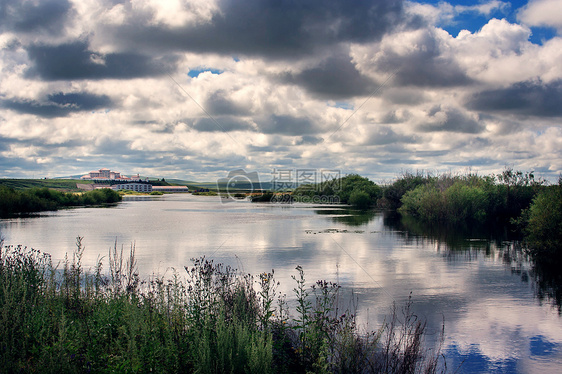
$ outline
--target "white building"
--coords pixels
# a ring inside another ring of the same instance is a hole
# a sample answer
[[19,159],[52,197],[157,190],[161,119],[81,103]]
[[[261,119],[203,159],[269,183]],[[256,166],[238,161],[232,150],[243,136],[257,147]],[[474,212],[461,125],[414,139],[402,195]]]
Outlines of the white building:
[[112,189],[117,190],[132,190],[130,191],[149,193],[153,191],[152,185],[147,183],[124,183],[122,184],[116,184],[111,186]]
[[106,181],[139,181],[141,176],[137,175],[131,178],[121,175],[120,172],[112,171],[106,168],[101,168],[100,170],[94,171],[89,172],[88,174],[81,177],[82,180]]

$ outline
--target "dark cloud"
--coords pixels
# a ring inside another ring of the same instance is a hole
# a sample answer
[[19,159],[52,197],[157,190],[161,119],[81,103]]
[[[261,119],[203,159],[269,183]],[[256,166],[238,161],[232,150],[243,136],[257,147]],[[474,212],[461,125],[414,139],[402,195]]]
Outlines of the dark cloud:
[[365,140],[364,145],[385,145],[397,143],[414,143],[415,141],[414,137],[410,136],[406,136],[401,134],[398,134],[389,127],[387,126],[379,126],[376,132],[371,135]]
[[520,82],[506,88],[484,91],[475,94],[470,97],[467,103],[468,108],[476,110],[494,112],[507,112],[521,115],[547,117],[557,117],[562,116],[562,107],[560,98],[562,97],[562,80],[558,80],[548,83],[544,83],[540,81],[532,81]]
[[411,118],[411,114],[408,110],[404,110],[398,113],[395,109],[395,111],[391,111],[385,114],[381,120],[380,122],[382,123],[389,124],[393,124],[402,123]]
[[103,79],[126,79],[165,74],[174,70],[178,57],[170,55],[153,58],[149,56],[136,53],[113,53],[102,55],[90,50],[86,42],[79,41],[73,43],[57,45],[31,45],[26,48],[32,65],[26,73],[27,77],[39,77],[46,80]]
[[66,20],[71,12],[72,6],[70,2],[66,0],[48,0],[36,1],[14,0],[0,0],[0,30],[5,31],[13,31],[25,33],[38,32],[46,32],[53,35],[58,34],[63,30]]
[[290,58],[314,53],[319,48],[343,42],[360,42],[377,40],[403,19],[403,1],[371,0],[355,1],[351,4],[338,0],[312,1],[246,0],[223,0],[218,3],[220,11],[215,13],[209,23],[174,28],[163,25],[154,25],[152,15],[142,14],[131,18],[130,23],[106,30],[109,36],[116,36],[115,41],[128,46],[137,45],[184,50],[230,54],[262,55],[278,58]]
[[207,117],[198,119],[193,122],[192,128],[198,131],[205,132],[219,132],[242,131],[253,130],[253,127],[247,122],[233,117],[227,116],[223,116],[221,117],[217,117],[212,119]]
[[430,32],[426,31],[421,34],[415,44],[411,49],[408,54],[403,55],[399,54],[392,50],[385,50],[375,63],[377,69],[390,73],[395,73],[394,84],[402,86],[427,87],[447,87],[465,85],[472,83],[472,79],[467,76],[465,71],[451,58],[444,56],[437,36]]
[[425,123],[419,127],[420,130],[426,132],[441,131],[463,133],[477,134],[483,132],[485,128],[483,124],[460,111],[459,109],[453,108],[448,108],[442,109],[439,105],[430,110],[428,114],[429,118],[429,122]]
[[281,78],[283,82],[287,83],[296,84],[303,87],[310,92],[319,97],[325,99],[340,99],[363,95],[367,95],[373,91],[376,87],[372,79],[361,74],[356,68],[349,56],[340,55],[329,58],[314,67],[306,69],[296,74],[287,74]]
[[314,145],[324,142],[323,138],[309,135],[299,137],[294,144],[297,145]]
[[77,112],[89,111],[113,107],[114,103],[107,95],[98,95],[87,93],[55,93],[48,96],[46,101],[42,102],[32,100],[4,99],[0,100],[0,107],[22,113],[34,115],[47,118],[64,117]]
[[219,90],[210,95],[210,97],[206,100],[205,107],[208,112],[213,115],[236,115],[236,116],[249,114],[248,110],[242,107],[236,103],[226,97],[227,93],[223,90]]
[[486,166],[493,165],[497,164],[498,160],[496,160],[486,157],[481,157],[479,158],[473,158],[466,160],[458,161],[456,160],[452,161],[442,160],[443,164],[448,165],[459,167],[471,167]]
[[260,131],[266,134],[277,134],[295,136],[309,135],[315,133],[316,129],[313,123],[310,119],[303,117],[295,117],[284,115],[271,115],[264,119],[256,120]]

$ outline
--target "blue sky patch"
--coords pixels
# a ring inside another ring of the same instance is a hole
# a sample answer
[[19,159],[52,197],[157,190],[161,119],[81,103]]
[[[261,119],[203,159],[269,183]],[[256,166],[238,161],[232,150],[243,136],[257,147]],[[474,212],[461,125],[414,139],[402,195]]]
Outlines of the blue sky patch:
[[[466,10],[456,13],[453,20],[449,20],[436,25],[445,30],[455,38],[461,30],[467,30],[473,33],[477,32],[493,18],[504,19],[511,23],[520,23],[517,18],[519,11],[529,2],[524,0],[516,0],[514,1],[503,1],[509,5],[500,9],[496,8],[488,14],[484,14],[472,9],[472,11]],[[529,40],[533,43],[540,45],[556,36],[556,29],[547,27],[531,27],[532,34]],[[445,2],[453,6],[472,6],[487,3],[483,1],[478,2],[462,0],[454,0]],[[438,6],[444,2],[441,0],[428,0],[424,1],[415,1],[418,3]]]
[[207,71],[212,73],[213,74],[219,75],[223,73],[223,71],[215,69],[210,68],[196,68],[198,69],[193,69],[189,71],[188,76],[192,78],[196,78],[197,77],[202,73]]

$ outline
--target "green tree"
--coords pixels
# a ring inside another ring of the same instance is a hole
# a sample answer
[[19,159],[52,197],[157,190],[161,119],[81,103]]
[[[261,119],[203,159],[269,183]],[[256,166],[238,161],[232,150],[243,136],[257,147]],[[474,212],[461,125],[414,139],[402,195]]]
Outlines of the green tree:
[[370,195],[366,192],[361,190],[356,189],[355,188],[350,195],[349,200],[349,204],[354,206],[360,209],[366,209],[370,207],[372,203],[372,200]]
[[562,176],[558,184],[547,188],[537,194],[529,208],[522,214],[522,219],[526,225],[524,230],[527,235],[526,239],[530,248],[532,254],[542,259],[547,259],[555,257],[559,260],[562,259]]

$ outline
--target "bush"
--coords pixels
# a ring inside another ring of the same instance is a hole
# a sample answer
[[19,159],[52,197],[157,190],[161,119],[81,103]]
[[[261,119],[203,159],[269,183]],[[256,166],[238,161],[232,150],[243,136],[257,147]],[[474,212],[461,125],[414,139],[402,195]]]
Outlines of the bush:
[[431,179],[430,175],[424,176],[423,172],[417,172],[415,175],[411,173],[407,172],[390,185],[383,188],[382,198],[378,205],[384,208],[394,210],[398,209],[402,204],[402,198],[407,192],[412,190],[421,185],[428,183]]
[[[428,178],[412,190],[405,192],[401,199],[401,205],[397,210],[402,214],[406,214],[433,223],[460,224],[509,223],[511,219],[519,216],[522,210],[528,207],[533,196],[543,188],[544,182],[536,182],[532,173],[524,174],[520,172],[505,172],[503,177],[487,176],[483,177],[471,174],[453,176],[448,174],[437,177]],[[505,175],[516,175],[508,179]]]
[[110,189],[100,189],[86,192],[82,194],[67,193],[45,188],[33,188],[21,190],[16,190],[0,185],[0,216],[4,217],[20,213],[28,213],[44,211],[55,210],[65,207],[88,205],[112,204],[122,200],[120,196],[117,192]]
[[367,192],[360,190],[356,190],[358,189],[352,191],[349,198],[349,204],[354,206],[360,209],[366,209],[370,207],[372,203],[372,201],[371,197]]
[[524,230],[527,235],[526,240],[532,253],[537,257],[548,260],[554,258],[558,260],[562,259],[562,177],[557,185],[551,186],[539,193],[534,199],[529,209],[524,212],[521,220],[525,226]]
[[[368,205],[375,204],[382,195],[382,191],[379,186],[367,178],[355,174],[351,174],[344,177],[328,181],[313,185],[303,185],[296,188],[293,194],[296,197],[306,196],[311,197],[332,197],[337,196],[338,201],[345,204],[351,204],[350,200],[351,194],[355,191],[360,191],[366,194],[369,199]],[[326,199],[328,201],[335,199]]]

